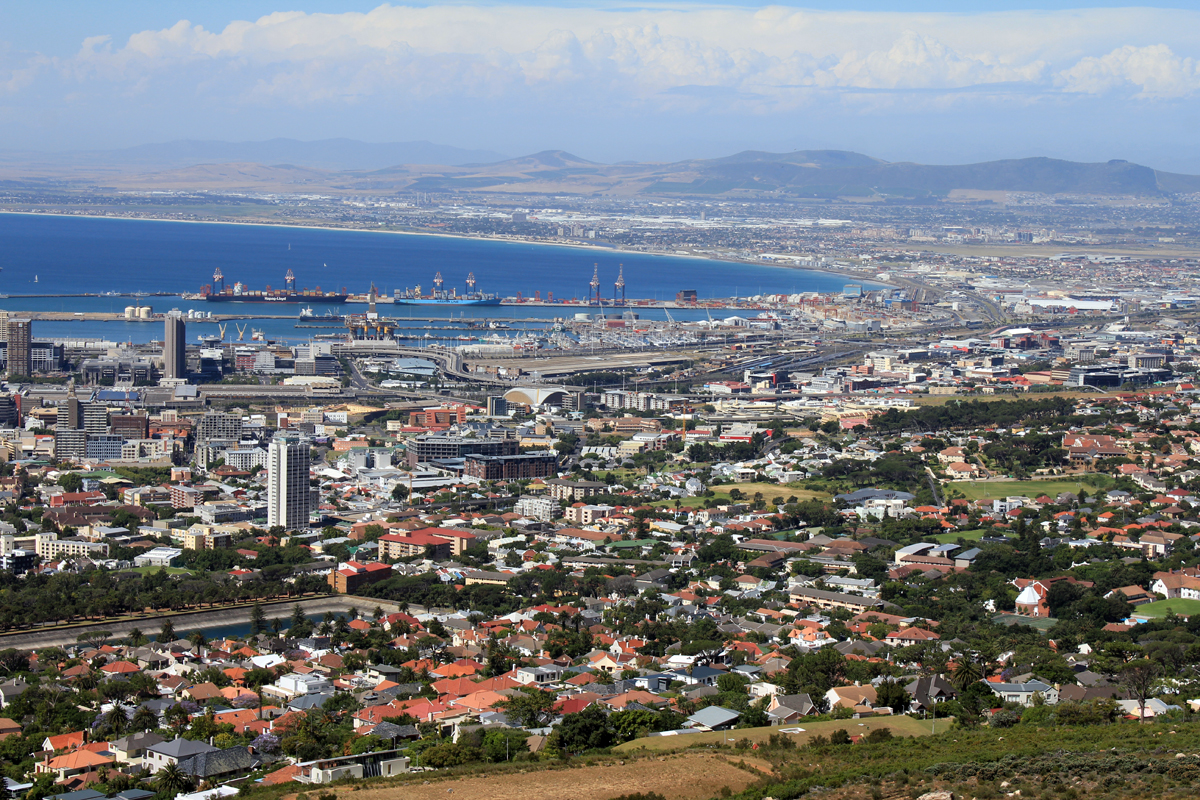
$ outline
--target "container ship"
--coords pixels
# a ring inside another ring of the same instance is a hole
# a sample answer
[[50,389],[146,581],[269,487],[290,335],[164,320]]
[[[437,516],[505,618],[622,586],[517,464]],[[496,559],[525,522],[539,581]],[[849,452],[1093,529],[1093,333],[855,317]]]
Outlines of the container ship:
[[434,290],[428,295],[423,295],[421,285],[408,290],[394,290],[394,304],[399,305],[447,306],[499,306],[501,301],[498,295],[475,291],[476,281],[473,273],[469,273],[466,282],[467,290],[466,294],[458,294],[456,289],[443,290],[444,279],[439,271],[434,278]]
[[241,281],[226,287],[222,271],[218,268],[214,273],[212,284],[203,286],[197,295],[184,295],[184,299],[212,302],[298,302],[345,303],[348,297],[344,288],[340,292],[324,292],[318,286],[315,290],[305,289],[296,290],[294,273],[289,268],[285,277],[285,286],[282,290],[274,289],[268,286],[265,290],[250,290]]

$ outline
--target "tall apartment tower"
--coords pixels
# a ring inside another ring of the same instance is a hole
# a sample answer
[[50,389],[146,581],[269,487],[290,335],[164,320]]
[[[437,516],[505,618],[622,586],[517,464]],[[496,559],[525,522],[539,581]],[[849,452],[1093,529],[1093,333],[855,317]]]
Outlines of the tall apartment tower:
[[171,379],[183,378],[186,374],[186,350],[185,346],[186,330],[186,324],[181,314],[174,310],[166,315],[165,324],[163,354],[163,377]]
[[288,530],[307,528],[311,508],[309,472],[310,464],[310,450],[307,442],[288,437],[276,436],[269,445],[267,457],[268,483],[268,527],[281,526]]
[[74,383],[69,386],[67,399],[62,404],[59,409],[59,416],[56,420],[56,430],[76,430],[84,428],[80,401],[76,394]]
[[32,372],[31,347],[31,320],[27,318],[8,318],[5,323],[7,343],[7,374],[9,378],[30,376]]

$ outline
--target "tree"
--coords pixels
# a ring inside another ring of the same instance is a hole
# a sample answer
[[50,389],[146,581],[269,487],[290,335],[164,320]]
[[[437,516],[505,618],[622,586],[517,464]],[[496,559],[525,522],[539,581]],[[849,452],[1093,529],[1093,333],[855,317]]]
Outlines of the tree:
[[617,739],[605,712],[598,705],[591,705],[580,712],[566,715],[555,730],[559,749],[565,753],[579,753],[587,750],[611,747]]
[[424,766],[435,768],[444,768],[458,766],[479,760],[482,754],[477,748],[463,746],[450,741],[446,741],[421,752],[421,759]]
[[483,754],[489,762],[509,761],[514,757],[528,752],[527,740],[530,735],[524,731],[501,728],[484,733],[482,744]]
[[77,637],[77,641],[86,643],[95,649],[99,649],[111,638],[112,634],[110,631],[102,630],[92,630],[81,634]]
[[767,714],[766,708],[769,702],[769,698],[765,697],[760,700],[750,705],[748,709],[741,714],[737,727],[742,728],[750,728],[765,727],[770,725],[770,720]]
[[157,643],[168,643],[173,641],[177,638],[173,624],[169,618],[163,622],[157,637]]
[[57,482],[66,492],[74,493],[78,492],[82,489],[83,479],[78,473],[71,472],[67,472],[60,475]]
[[121,705],[117,704],[104,715],[103,720],[103,726],[111,733],[119,736],[124,734],[130,729],[130,721],[124,709]]
[[902,684],[893,680],[883,680],[877,688],[877,695],[876,706],[888,706],[895,714],[901,714],[906,711],[911,701],[910,697]]
[[951,681],[955,687],[961,691],[970,685],[982,679],[982,670],[978,662],[971,658],[964,656],[959,662],[957,668],[951,677]]
[[549,692],[531,688],[527,688],[495,704],[502,709],[509,718],[520,726],[526,728],[542,726],[552,717],[555,695]]
[[172,797],[190,791],[193,787],[192,779],[179,768],[177,764],[168,764],[157,772],[154,781],[154,786],[158,792],[168,797]]
[[307,619],[301,606],[297,603],[292,607],[289,623],[289,628],[301,626]]
[[266,631],[266,620],[265,613],[260,603],[256,602],[252,607],[250,615],[250,636],[256,636]]
[[129,631],[126,638],[131,645],[135,647],[139,647],[148,641],[148,638],[139,628],[135,627]]
[[155,730],[158,726],[158,717],[151,709],[144,707],[139,707],[135,712],[131,722],[132,729],[139,731],[150,731]]
[[1120,671],[1118,678],[1119,682],[1129,693],[1132,699],[1137,699],[1139,706],[1139,721],[1144,723],[1146,701],[1151,697],[1155,683],[1159,676],[1160,670],[1158,664],[1148,659],[1140,659],[1126,664]]

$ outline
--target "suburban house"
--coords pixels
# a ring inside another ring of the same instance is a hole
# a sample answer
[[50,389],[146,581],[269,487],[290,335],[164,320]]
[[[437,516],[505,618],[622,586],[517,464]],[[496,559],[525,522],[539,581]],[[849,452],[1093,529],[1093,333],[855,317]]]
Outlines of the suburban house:
[[1034,695],[1041,695],[1047,705],[1056,705],[1059,700],[1058,690],[1050,685],[1038,680],[1032,680],[1024,683],[990,683],[989,687],[1003,702],[1015,702],[1027,707],[1032,706]]

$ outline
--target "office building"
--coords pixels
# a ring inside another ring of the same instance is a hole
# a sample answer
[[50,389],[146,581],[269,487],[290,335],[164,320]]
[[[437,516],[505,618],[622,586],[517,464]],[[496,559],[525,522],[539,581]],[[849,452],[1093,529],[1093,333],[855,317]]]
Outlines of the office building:
[[219,412],[207,412],[197,422],[195,430],[195,438],[197,442],[225,441],[238,442],[242,435],[243,421],[241,416]]
[[10,394],[0,394],[0,425],[7,427],[15,427],[19,425],[20,416],[18,406],[17,398]]
[[149,416],[144,413],[129,413],[127,414],[111,414],[109,418],[111,433],[120,435],[127,439],[149,439]]
[[467,455],[464,460],[464,475],[481,480],[515,480],[548,477],[557,474],[557,454],[552,451],[547,451],[503,456]]
[[85,444],[87,460],[107,461],[122,460],[125,437],[118,435],[104,433],[106,434],[87,434]]
[[80,404],[80,426],[90,434],[104,434],[109,432],[108,407],[100,403],[89,402]]
[[288,530],[304,528],[308,525],[311,502],[309,471],[310,463],[310,451],[308,443],[295,438],[278,436],[269,444],[267,460],[268,480],[268,527],[281,526]]
[[36,551],[17,548],[15,537],[8,534],[0,535],[0,570],[7,570],[16,575],[21,575],[36,566],[37,556]]
[[54,435],[55,449],[55,457],[61,460],[77,462],[87,459],[87,449],[88,435],[86,431],[80,428],[56,428]]
[[35,554],[44,561],[58,560],[64,558],[106,558],[109,554],[109,544],[105,542],[94,542],[78,539],[66,539],[60,540],[55,532],[35,534]]
[[8,318],[5,323],[7,343],[7,374],[10,379],[19,376],[26,377],[32,374],[31,345],[31,320],[27,318]]
[[408,466],[413,467],[420,463],[441,459],[456,459],[471,455],[517,455],[519,451],[519,442],[515,439],[472,438],[456,436],[438,435],[420,435],[408,441],[406,454]]
[[172,311],[165,317],[165,324],[163,354],[163,377],[169,379],[178,379],[186,377],[186,325],[182,316],[176,311]]
[[503,396],[489,396],[487,399],[487,416],[508,416],[508,402]]

